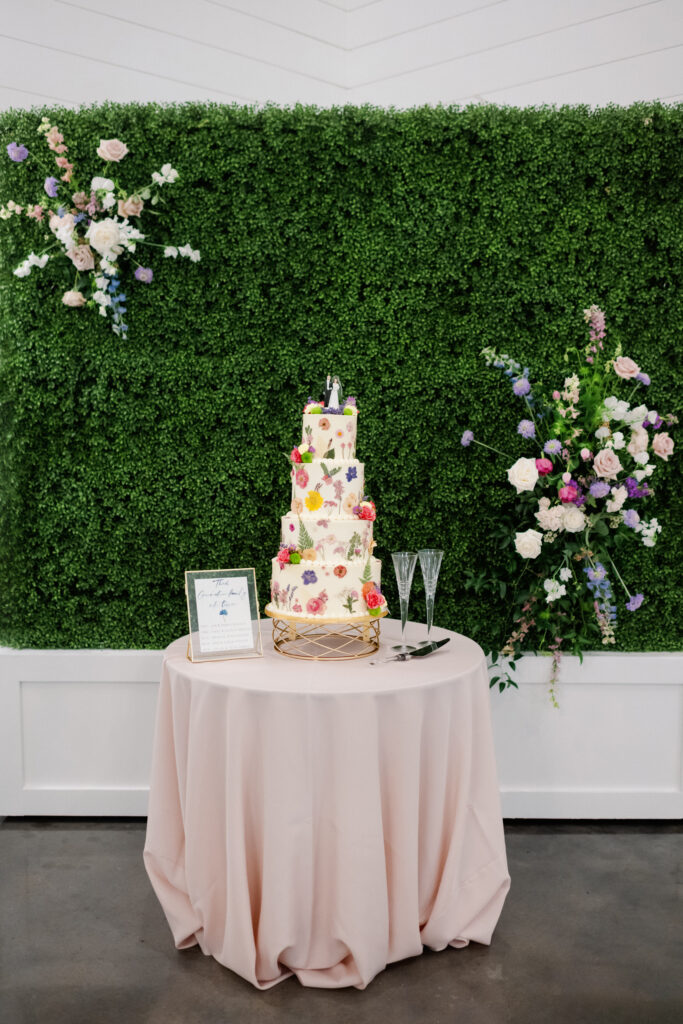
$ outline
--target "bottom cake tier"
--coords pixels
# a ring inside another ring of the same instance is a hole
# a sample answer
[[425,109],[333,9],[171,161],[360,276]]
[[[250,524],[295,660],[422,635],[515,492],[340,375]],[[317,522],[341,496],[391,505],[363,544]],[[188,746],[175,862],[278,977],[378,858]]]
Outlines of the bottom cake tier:
[[291,615],[299,615],[306,618],[317,617],[321,619],[360,615],[374,612],[371,605],[384,612],[387,604],[369,594],[380,594],[381,561],[371,556],[365,563],[345,562],[302,561],[297,564],[288,563],[281,565],[277,558],[272,560],[271,603],[273,608]]

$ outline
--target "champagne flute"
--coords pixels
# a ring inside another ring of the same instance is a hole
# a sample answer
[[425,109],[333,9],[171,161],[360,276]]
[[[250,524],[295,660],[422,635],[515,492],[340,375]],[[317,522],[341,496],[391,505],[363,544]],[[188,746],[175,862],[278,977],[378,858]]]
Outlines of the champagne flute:
[[405,630],[407,621],[409,600],[413,577],[417,559],[417,553],[408,551],[392,552],[392,558],[398,587],[401,616],[401,644],[391,648],[398,653],[406,653],[415,649],[405,643]]
[[430,634],[433,621],[435,594],[440,568],[444,552],[436,549],[422,549],[418,553],[425,588],[427,623],[427,642],[430,642]]

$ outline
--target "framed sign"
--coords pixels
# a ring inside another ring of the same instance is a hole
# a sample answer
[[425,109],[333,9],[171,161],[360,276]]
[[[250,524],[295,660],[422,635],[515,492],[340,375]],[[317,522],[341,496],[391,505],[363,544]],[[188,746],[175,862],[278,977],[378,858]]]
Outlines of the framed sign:
[[194,662],[223,660],[233,658],[261,657],[263,653],[261,640],[259,612],[254,568],[210,570],[189,570],[185,572],[185,586],[188,610],[189,628],[188,658]]

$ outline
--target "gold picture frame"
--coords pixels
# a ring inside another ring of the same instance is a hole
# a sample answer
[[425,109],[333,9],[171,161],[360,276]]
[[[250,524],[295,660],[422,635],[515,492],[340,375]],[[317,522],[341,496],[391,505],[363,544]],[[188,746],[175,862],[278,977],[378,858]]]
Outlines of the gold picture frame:
[[201,662],[263,657],[255,568],[250,567],[210,570],[185,570],[185,590],[187,603],[189,630],[187,657],[191,662]]

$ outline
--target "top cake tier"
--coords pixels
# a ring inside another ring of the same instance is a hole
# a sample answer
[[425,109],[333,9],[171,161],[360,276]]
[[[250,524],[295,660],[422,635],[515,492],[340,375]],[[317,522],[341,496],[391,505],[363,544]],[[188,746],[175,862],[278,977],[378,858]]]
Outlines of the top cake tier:
[[301,451],[312,449],[311,454],[314,461],[323,459],[350,460],[355,457],[356,444],[357,412],[355,407],[348,407],[344,413],[304,412],[302,432]]

